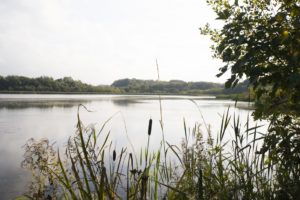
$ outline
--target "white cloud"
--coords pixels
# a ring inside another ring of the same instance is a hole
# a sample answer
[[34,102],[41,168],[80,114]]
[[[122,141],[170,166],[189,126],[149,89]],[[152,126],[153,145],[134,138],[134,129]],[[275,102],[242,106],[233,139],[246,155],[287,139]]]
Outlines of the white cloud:
[[14,74],[30,76],[50,75],[56,78],[64,76],[71,76],[82,81],[96,84],[109,83],[118,78],[131,77],[150,79],[156,79],[155,58],[158,58],[162,79],[180,79],[194,81],[222,81],[214,78],[221,63],[212,59],[209,47],[210,43],[208,38],[200,36],[198,28],[208,22],[214,19],[213,14],[206,5],[204,1],[194,0],[187,1],[181,0],[168,1],[164,0],[143,1],[137,0],[93,0],[89,1],[69,0],[1,0],[0,5],[0,71],[2,75]]

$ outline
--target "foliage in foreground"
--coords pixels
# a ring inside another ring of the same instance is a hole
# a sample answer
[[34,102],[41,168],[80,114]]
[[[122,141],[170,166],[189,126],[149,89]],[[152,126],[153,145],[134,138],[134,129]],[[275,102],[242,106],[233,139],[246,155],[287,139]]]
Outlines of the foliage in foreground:
[[300,34],[300,0],[258,0],[254,1],[250,0],[208,0],[208,5],[214,10],[218,17],[217,19],[223,22],[223,27],[219,30],[213,29],[208,26],[201,29],[202,34],[209,35],[214,44],[212,49],[215,57],[220,59],[224,62],[224,66],[220,70],[218,77],[231,70],[231,76],[227,81],[225,85],[228,87],[234,87],[239,81],[246,77],[253,87],[257,103],[257,108],[254,113],[257,118],[264,117],[271,117],[274,115],[293,115],[300,116],[300,72],[299,68],[300,64],[300,42],[299,38]]
[[160,148],[153,152],[149,152],[149,142],[151,138],[152,126],[152,119],[149,120],[148,135],[146,133],[144,138],[148,138],[148,146],[141,150],[139,158],[131,151],[123,147],[118,153],[114,148],[108,134],[103,133],[104,124],[99,133],[92,127],[83,127],[78,114],[77,133],[69,139],[68,144],[63,154],[59,151],[55,151],[47,139],[39,141],[31,140],[25,145],[24,159],[22,166],[32,171],[32,184],[25,196],[30,199],[201,199],[295,199],[299,197],[295,177],[299,176],[299,165],[291,165],[293,169],[287,170],[286,165],[290,164],[283,161],[272,163],[273,156],[281,156],[272,151],[264,151],[260,148],[264,134],[258,132],[259,127],[250,127],[249,119],[243,127],[237,116],[230,117],[229,110],[222,115],[222,122],[217,137],[212,137],[209,126],[204,125],[204,133],[199,123],[189,130],[184,123],[184,138],[181,146],[171,145],[163,139]]
[[270,122],[270,126],[264,138],[262,147],[258,152],[262,154],[266,153],[269,155],[267,162],[272,169],[272,176],[274,192],[277,199],[300,199],[300,104],[300,55],[299,51],[300,47],[300,42],[299,38],[300,34],[300,0],[208,0],[207,2],[217,15],[219,20],[223,22],[223,27],[219,30],[210,28],[209,25],[201,29],[201,33],[209,36],[214,44],[212,47],[214,53],[214,57],[221,59],[225,64],[220,70],[219,77],[230,70],[231,76],[227,81],[225,85],[228,87],[234,87],[242,78],[247,78],[253,87],[252,89],[255,99],[255,106],[254,117],[257,119],[268,119]]

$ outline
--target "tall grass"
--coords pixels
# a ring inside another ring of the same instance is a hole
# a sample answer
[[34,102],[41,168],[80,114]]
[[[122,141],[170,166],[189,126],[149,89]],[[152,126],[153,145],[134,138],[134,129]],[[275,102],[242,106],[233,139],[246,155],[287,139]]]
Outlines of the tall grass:
[[260,127],[256,126],[251,127],[249,118],[243,125],[239,117],[235,115],[231,116],[229,108],[221,117],[221,122],[217,136],[213,137],[210,127],[205,123],[204,133],[201,125],[197,124],[189,129],[183,121],[183,138],[180,146],[169,144],[166,140],[161,141],[161,146],[155,151],[149,151],[149,144],[151,143],[152,119],[149,119],[148,130],[144,135],[147,140],[147,146],[141,150],[139,158],[132,152],[125,147],[118,152],[113,146],[109,139],[109,133],[103,133],[103,128],[98,132],[91,126],[86,127],[81,123],[79,111],[77,117],[77,131],[75,135],[69,138],[68,144],[64,150],[64,154],[60,151],[55,151],[52,145],[45,139],[40,141],[30,140],[25,146],[24,160],[22,166],[32,171],[33,179],[30,189],[24,198],[35,199],[140,199],[266,199],[276,199],[275,186],[276,167],[269,162],[268,152],[261,152],[261,145],[265,135],[258,131]]

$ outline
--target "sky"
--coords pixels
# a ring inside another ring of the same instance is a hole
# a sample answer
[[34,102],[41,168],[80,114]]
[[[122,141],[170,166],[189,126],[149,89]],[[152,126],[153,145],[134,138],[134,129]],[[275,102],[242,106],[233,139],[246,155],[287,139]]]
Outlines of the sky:
[[160,79],[165,80],[179,79],[186,81],[201,81],[224,82],[226,77],[217,78],[218,69],[223,65],[221,61],[212,58],[212,52],[210,48],[212,44],[208,37],[200,35],[199,27],[203,26],[208,22],[214,26],[221,25],[215,20],[216,16],[207,5],[205,0],[85,0],[0,0],[0,75],[4,76],[11,75],[19,75],[31,77],[48,76],[59,78],[70,76],[77,80],[96,85],[101,84],[110,84],[115,80],[123,78],[157,79],[157,73],[155,60],[158,60]]

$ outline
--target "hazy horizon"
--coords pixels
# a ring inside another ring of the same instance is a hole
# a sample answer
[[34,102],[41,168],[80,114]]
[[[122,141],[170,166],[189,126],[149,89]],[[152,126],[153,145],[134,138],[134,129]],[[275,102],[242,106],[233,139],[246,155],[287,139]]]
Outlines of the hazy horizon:
[[[90,84],[94,86],[105,85],[111,85],[115,82],[114,81],[125,79],[133,79],[145,81],[157,81],[157,79],[143,79],[134,77],[130,78],[125,77],[123,78],[122,78],[114,80],[110,83],[104,84],[105,83],[92,84],[94,83],[87,83]],[[221,84],[225,84],[225,82],[221,82],[207,81],[197,80],[199,81],[188,81],[177,79],[171,79],[167,80],[158,80],[163,82],[176,81],[183,81],[187,83],[190,82],[208,82]],[[54,80],[66,78],[64,77],[71,77],[69,76],[59,77],[55,78],[50,76],[43,75],[45,76],[40,76],[32,77],[24,76],[22,77],[32,78],[49,77],[54,79]],[[88,82],[83,82],[85,81],[78,79],[74,79],[72,76],[71,78],[76,81],[81,81],[82,83],[86,83]],[[18,75],[10,74],[3,77],[10,76],[21,76],[23,75]]]
[[19,0],[1,0],[0,5],[0,72],[1,76],[14,75],[32,77],[49,76],[56,79],[69,76],[76,80],[95,85],[104,84],[111,84],[114,80],[126,78],[149,79],[153,80],[157,79],[157,73],[155,60],[158,60],[161,80],[206,81],[223,83],[227,77],[217,78],[218,69],[222,66],[221,61],[213,59],[210,47],[211,43],[208,37],[200,35],[199,27],[203,26],[208,22],[216,26],[220,25],[215,21],[216,17],[211,9],[207,6],[205,1],[197,0],[185,1],[181,0],[167,1],[155,0],[150,2],[134,0],[123,1],[119,0],[110,1],[106,0],[84,2],[77,0],[53,0],[49,1]]

